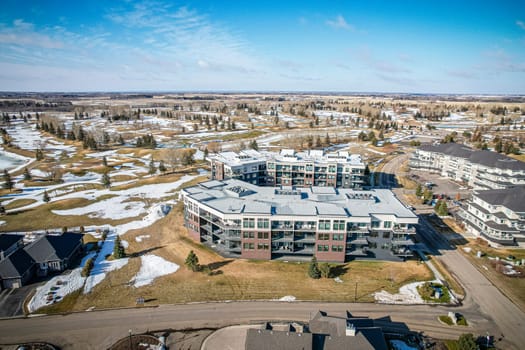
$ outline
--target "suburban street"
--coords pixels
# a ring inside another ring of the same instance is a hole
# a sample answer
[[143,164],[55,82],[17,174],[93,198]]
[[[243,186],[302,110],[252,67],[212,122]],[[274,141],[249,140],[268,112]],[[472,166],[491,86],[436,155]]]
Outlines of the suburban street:
[[[507,298],[452,245],[428,223],[424,215],[419,215],[419,227],[418,231],[428,247],[436,253],[436,258],[442,261],[461,284],[465,290],[466,295],[463,305],[471,310],[478,309],[479,316],[493,320],[499,328],[497,332],[494,328],[485,330],[497,339],[503,335],[503,339],[511,343],[507,345],[509,349],[512,345],[518,350],[525,342],[525,313]],[[387,183],[380,183],[384,186],[391,186],[393,178],[403,162],[407,159],[407,155],[400,155],[384,165],[383,170],[384,174],[379,178],[389,179]]]
[[[437,316],[446,314],[451,310],[463,313],[473,325],[467,331],[476,333],[494,329],[494,324],[483,317],[479,317],[476,309],[468,307],[453,308],[447,307],[435,307],[423,305],[411,306],[357,303],[269,302],[224,302],[180,305],[164,305],[152,308],[140,308],[85,312],[60,315],[0,320],[0,344],[11,344],[23,341],[46,341],[60,346],[62,350],[73,349],[97,349],[106,348],[120,338],[125,337],[131,329],[133,333],[155,330],[215,327],[221,327],[235,324],[258,323],[269,320],[285,320],[308,321],[312,313],[318,310],[341,313],[347,310],[356,316],[367,316],[371,318],[389,318],[395,322],[405,323],[411,330],[424,332],[424,334],[439,338],[454,338],[465,332],[464,328],[441,325],[437,320]],[[404,329],[403,324],[394,329]]]

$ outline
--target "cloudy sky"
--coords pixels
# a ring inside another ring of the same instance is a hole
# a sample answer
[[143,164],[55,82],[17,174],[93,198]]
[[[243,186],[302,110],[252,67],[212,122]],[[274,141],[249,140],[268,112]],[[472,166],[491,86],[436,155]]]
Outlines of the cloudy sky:
[[35,1],[3,0],[0,15],[0,90],[11,91],[313,91],[455,93],[525,94],[525,1],[349,1],[218,1]]

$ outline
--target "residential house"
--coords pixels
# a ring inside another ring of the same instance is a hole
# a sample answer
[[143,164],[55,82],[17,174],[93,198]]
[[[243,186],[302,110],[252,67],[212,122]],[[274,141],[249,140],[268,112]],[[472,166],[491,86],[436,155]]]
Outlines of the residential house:
[[26,252],[31,256],[37,265],[37,274],[42,275],[46,275],[50,272],[59,272],[68,268],[82,250],[82,239],[83,235],[74,233],[66,232],[59,236],[46,235],[39,238],[25,247]]

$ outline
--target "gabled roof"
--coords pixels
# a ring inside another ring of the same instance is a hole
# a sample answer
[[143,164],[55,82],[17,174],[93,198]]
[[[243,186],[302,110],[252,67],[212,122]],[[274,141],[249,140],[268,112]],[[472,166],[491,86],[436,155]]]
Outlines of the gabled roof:
[[0,251],[4,251],[8,249],[16,243],[23,239],[23,235],[5,234],[0,234]]
[[0,262],[0,278],[4,279],[21,277],[22,275],[32,267],[35,262],[24,249],[18,249]]
[[43,236],[34,242],[24,248],[31,257],[38,263],[43,262],[57,260],[62,260],[70,256],[71,254],[81,241],[83,235],[67,232],[59,236],[51,236],[49,235]]
[[431,145],[424,145],[419,148],[420,150],[424,151],[440,153],[455,157],[467,159],[473,163],[483,165],[487,167],[520,171],[525,171],[525,163],[493,151],[483,150],[475,150],[462,144],[454,143],[441,143],[443,144]]
[[525,201],[523,200],[525,197],[525,186],[516,186],[511,188],[503,189],[497,189],[478,191],[473,195],[494,206],[503,206],[517,213],[521,213],[525,212]]

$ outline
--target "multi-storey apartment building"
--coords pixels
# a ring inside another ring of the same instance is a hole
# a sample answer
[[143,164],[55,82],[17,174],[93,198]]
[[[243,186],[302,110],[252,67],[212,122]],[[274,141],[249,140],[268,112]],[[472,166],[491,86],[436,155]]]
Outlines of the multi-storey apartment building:
[[232,152],[222,152],[217,154],[209,155],[207,159],[211,164],[211,178],[219,180],[228,179],[232,178],[242,180],[249,183],[262,185],[266,183],[266,161],[270,156],[270,154],[256,151],[254,150],[244,150],[238,153]]
[[366,166],[359,155],[352,155],[343,151],[327,153],[321,150],[313,150],[302,152],[297,152],[287,149],[279,153],[267,152],[259,152],[251,150],[238,152],[225,152],[207,157],[211,164],[211,178],[219,180],[232,178],[244,180],[253,184],[274,186],[278,185],[304,187],[317,186],[352,188],[362,188],[365,183],[365,172]]
[[273,259],[277,258],[292,259],[309,258],[314,255],[320,260],[342,262],[358,257],[386,259],[399,259],[412,255],[409,247],[414,244],[410,237],[416,233],[413,227],[418,221],[417,216],[397,199],[391,191],[385,189],[363,190],[323,187],[298,188],[294,187],[262,187],[234,179],[220,181],[212,180],[181,190],[185,211],[185,223],[192,238],[210,246],[225,256],[259,259]]
[[466,228],[469,232],[482,237],[490,242],[501,245],[515,245],[520,242],[525,242],[525,186],[518,186],[505,189],[498,189],[475,191],[463,210],[462,214]]
[[445,144],[429,145],[422,146],[418,149],[414,151],[410,160],[410,166],[414,169],[420,169],[434,172],[474,188],[475,189],[496,189],[519,185],[525,185],[525,163],[495,152],[484,150],[474,150],[462,144],[450,143]]

